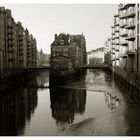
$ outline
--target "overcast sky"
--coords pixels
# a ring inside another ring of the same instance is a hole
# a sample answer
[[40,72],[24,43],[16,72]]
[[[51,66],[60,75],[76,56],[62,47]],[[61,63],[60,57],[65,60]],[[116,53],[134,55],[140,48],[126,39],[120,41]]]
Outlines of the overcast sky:
[[50,44],[53,42],[55,33],[60,33],[60,32],[72,34],[79,34],[83,33],[84,34],[86,39],[87,49],[89,52],[91,49],[95,49],[104,46],[104,43],[111,33],[111,28],[110,28],[113,23],[113,14],[116,12],[117,6],[116,4],[4,4],[6,5],[1,5],[12,10],[12,14],[16,22],[17,21],[21,21],[23,25],[23,26],[28,28],[30,33],[32,33],[35,38],[36,37],[38,50],[42,48],[44,52],[49,53],[50,53]]

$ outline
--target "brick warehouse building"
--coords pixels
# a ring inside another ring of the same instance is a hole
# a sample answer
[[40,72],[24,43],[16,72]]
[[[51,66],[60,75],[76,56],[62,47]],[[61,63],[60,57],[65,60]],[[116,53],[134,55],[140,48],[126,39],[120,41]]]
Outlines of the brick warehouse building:
[[[51,45],[51,65],[53,69],[53,65],[55,67],[57,67],[58,65],[59,69],[75,69],[86,64],[86,59],[87,61],[86,54],[86,45],[85,36],[84,38],[83,34],[79,35],[72,35],[60,33],[62,34],[58,34],[60,35],[55,34],[55,39],[53,43]],[[59,61],[56,60],[60,59],[59,60]]]
[[82,72],[82,69],[80,72],[80,67],[87,64],[86,47],[86,43],[85,38],[83,34],[76,35],[72,35],[61,33],[59,35],[55,34],[55,38],[52,44],[51,43],[51,47],[50,66],[51,69],[50,74],[50,83],[61,84],[65,84],[65,82],[72,79]]
[[5,7],[0,7],[0,49],[0,79],[1,79],[18,74],[18,73],[22,72],[23,68],[31,66],[36,66],[37,52],[36,42],[35,38],[31,35],[27,29],[25,30],[22,25],[21,22],[15,22],[14,19],[11,14],[11,10],[7,9],[3,8]]

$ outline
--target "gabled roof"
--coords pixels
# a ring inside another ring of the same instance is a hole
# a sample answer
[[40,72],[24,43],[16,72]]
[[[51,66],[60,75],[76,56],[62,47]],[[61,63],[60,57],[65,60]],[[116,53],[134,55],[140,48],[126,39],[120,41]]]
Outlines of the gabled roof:
[[69,42],[65,42],[65,40],[63,45],[60,44],[60,41],[52,41],[54,42],[50,45],[53,46],[64,46],[68,45],[67,46],[71,44]]

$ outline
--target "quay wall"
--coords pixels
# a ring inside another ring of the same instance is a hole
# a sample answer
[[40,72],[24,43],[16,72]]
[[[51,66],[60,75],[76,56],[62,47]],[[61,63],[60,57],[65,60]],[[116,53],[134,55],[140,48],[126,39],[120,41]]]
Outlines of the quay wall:
[[15,73],[15,74],[2,79],[0,79],[0,94],[4,92],[4,91],[11,90],[9,91],[17,89],[18,87],[25,86],[29,83],[28,82],[32,80],[37,74],[37,72],[33,70],[27,70],[25,69],[17,73]]
[[116,80],[122,83],[122,85],[126,88],[128,92],[130,97],[131,97],[137,102],[139,102],[140,100],[140,82],[132,81],[134,80],[130,79],[131,78],[125,75],[122,75],[120,72],[116,71],[112,72],[114,73],[114,76],[115,80]]
[[51,71],[50,69],[50,84],[49,82],[50,86],[54,86],[55,84],[55,86],[64,85],[71,81],[72,81],[78,77],[86,71],[87,70],[80,69],[77,69],[73,70],[66,70],[59,72],[61,71]]
[[118,70],[113,70],[113,68],[111,67],[104,67],[103,69],[104,71],[108,71],[112,73],[112,77],[113,76],[115,81],[118,82],[120,82],[125,88],[125,89],[129,92],[125,94],[129,94],[127,95],[130,96],[135,102],[139,103],[140,101],[140,82],[138,81],[133,80],[133,79],[126,74],[126,75],[120,71]]

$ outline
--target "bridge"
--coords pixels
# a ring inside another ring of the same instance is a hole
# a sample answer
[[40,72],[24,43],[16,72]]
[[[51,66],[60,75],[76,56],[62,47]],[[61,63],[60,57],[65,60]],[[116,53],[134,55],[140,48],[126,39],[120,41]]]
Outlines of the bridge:
[[109,69],[110,67],[104,64],[86,64],[88,65],[81,66],[80,69]]
[[36,89],[41,88],[42,89],[47,88],[45,89],[50,88],[47,84],[46,86],[44,85],[29,85],[26,87],[31,88],[38,88]]
[[[89,64],[81,66],[78,68],[83,69],[103,69],[110,68],[110,67],[104,64]],[[46,70],[49,70],[50,68],[50,66],[48,65],[46,66],[42,66],[28,67],[24,68],[27,70],[44,70],[42,69]]]
[[27,67],[24,69],[29,70],[43,70],[44,68],[44,70],[48,69],[49,71],[50,67],[51,66],[35,66],[33,67]]
[[[104,64],[86,64],[88,65],[80,66],[80,69],[111,69],[111,67]],[[50,66],[37,66],[35,67],[26,67],[25,70],[50,70]]]

